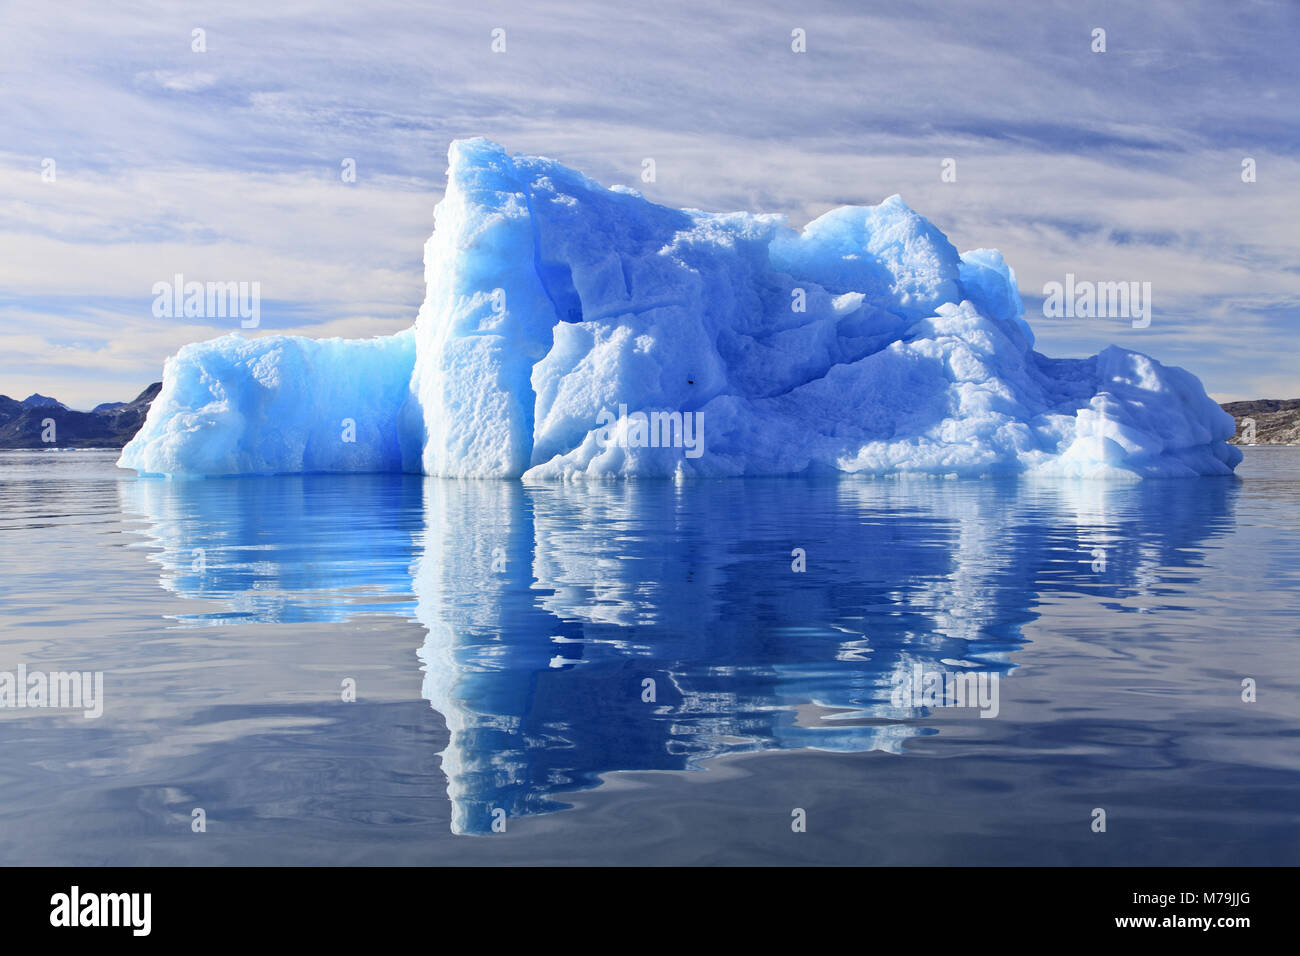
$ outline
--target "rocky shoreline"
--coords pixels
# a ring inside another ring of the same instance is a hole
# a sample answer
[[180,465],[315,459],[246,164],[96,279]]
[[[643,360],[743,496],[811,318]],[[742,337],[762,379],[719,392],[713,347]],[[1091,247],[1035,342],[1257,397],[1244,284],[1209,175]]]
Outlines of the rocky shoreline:
[[1237,433],[1230,443],[1241,445],[1291,445],[1300,444],[1300,399],[1286,400],[1264,399],[1226,403],[1220,406],[1235,418],[1237,425]]

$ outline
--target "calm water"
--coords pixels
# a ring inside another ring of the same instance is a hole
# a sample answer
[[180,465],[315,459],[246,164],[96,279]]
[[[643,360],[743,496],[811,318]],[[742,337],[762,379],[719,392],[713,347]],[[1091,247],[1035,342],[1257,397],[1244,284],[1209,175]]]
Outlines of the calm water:
[[[103,671],[104,716],[45,709],[0,709],[0,864],[349,863],[1300,863],[1299,448],[1249,448],[1238,479],[1149,482],[777,480],[529,486],[388,476],[323,476],[187,481],[142,480],[115,468],[113,452],[0,452],[0,671]],[[997,717],[898,694],[934,672],[997,682]],[[1106,810],[1106,833],[1092,832],[1095,807]],[[1243,702],[1242,679],[1257,681],[1256,701]],[[805,811],[807,832],[792,832],[794,810]],[[206,814],[207,832],[192,832],[195,808]]]

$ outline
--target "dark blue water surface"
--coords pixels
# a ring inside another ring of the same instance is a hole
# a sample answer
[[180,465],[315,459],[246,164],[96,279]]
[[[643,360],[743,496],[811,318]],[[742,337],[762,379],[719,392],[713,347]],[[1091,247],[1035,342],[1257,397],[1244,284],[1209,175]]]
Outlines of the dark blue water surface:
[[[1296,537],[1300,448],[1249,449],[1238,479],[1129,482],[806,479],[540,485],[379,475],[168,481],[133,478],[105,452],[0,453],[0,669],[103,671],[104,715],[0,708],[0,863],[1047,863],[1300,863],[1300,550]],[[919,671],[998,680],[997,716],[898,696]],[[207,832],[191,827],[201,807]]]

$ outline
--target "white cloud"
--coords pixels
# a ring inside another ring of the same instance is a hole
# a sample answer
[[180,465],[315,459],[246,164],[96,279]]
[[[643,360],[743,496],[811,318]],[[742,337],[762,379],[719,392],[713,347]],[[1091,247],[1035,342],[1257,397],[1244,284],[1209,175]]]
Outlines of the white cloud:
[[174,92],[194,92],[210,89],[218,80],[212,73],[159,70],[135,74],[140,83],[152,83],[166,90]]
[[[1131,9],[1060,3],[1015,10],[987,3],[860,7],[828,2],[708,10],[685,0],[650,5],[463,3],[230,3],[186,8],[140,0],[126,9],[72,2],[55,22],[35,7],[8,10],[0,51],[6,93],[0,101],[0,290],[0,391],[46,373],[42,391],[94,390],[97,355],[123,376],[157,377],[148,364],[205,327],[178,328],[126,307],[169,276],[262,281],[263,298],[293,303],[299,327],[316,334],[312,321],[400,324],[421,298],[420,253],[440,191],[447,142],[455,136],[488,135],[515,151],[552,155],[606,183],[625,182],[666,204],[785,212],[796,225],[840,202],[875,202],[897,191],[962,247],[1001,247],[1027,294],[1062,276],[1152,281],[1157,311],[1148,335],[1120,343],[1181,357],[1215,389],[1243,392],[1281,378],[1300,299],[1292,210],[1300,206],[1300,166],[1291,108],[1298,91],[1288,43],[1300,21],[1293,6],[1158,2]],[[1035,322],[1042,348],[1092,352],[1119,336],[1100,324],[1051,325]],[[79,351],[75,376],[44,356],[79,336],[112,336],[123,314],[138,341]],[[39,315],[44,345],[7,361],[2,347],[24,341],[10,326]],[[1110,52],[1090,54],[1086,24],[1105,12]],[[359,182],[349,187],[337,175],[343,158],[356,159]],[[791,27],[807,29],[808,53],[789,51]],[[958,182],[940,183],[939,161],[957,158]],[[490,30],[507,29],[508,53],[490,53]],[[1258,183],[1240,182],[1242,157],[1257,159]],[[645,156],[656,158],[658,182],[637,182]],[[190,49],[193,28],[206,29],[207,53]],[[56,183],[39,178],[45,156],[57,161]]]

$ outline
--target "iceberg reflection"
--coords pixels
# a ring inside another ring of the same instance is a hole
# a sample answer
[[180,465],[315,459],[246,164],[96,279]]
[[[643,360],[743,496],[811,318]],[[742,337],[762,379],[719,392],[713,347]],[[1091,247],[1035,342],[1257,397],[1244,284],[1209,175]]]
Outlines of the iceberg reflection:
[[409,571],[414,558],[413,537],[423,528],[421,478],[395,475],[316,475],[184,481],[142,479],[119,482],[122,513],[143,515],[153,560],[161,566],[160,585],[184,597],[220,601],[220,610],[180,616],[178,622],[184,625],[342,621],[366,612],[414,614]]
[[162,586],[184,597],[219,601],[223,611],[177,618],[179,624],[343,620],[377,611],[415,618],[428,633],[417,653],[424,672],[423,694],[446,721],[451,740],[442,756],[456,833],[488,832],[497,809],[509,818],[563,807],[556,795],[595,785],[613,770],[689,769],[723,753],[790,748],[898,752],[907,738],[936,731],[924,721],[932,711],[894,694],[921,671],[1006,676],[1040,601],[1052,591],[1086,592],[1106,600],[1160,601],[1158,568],[1173,566],[1194,577],[1200,548],[1231,524],[1235,482],[876,481],[847,478],[523,485],[504,481],[426,479],[399,475],[348,475],[181,482],[138,480],[121,482],[124,509],[144,515]]

